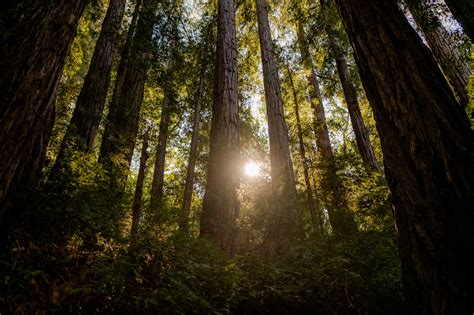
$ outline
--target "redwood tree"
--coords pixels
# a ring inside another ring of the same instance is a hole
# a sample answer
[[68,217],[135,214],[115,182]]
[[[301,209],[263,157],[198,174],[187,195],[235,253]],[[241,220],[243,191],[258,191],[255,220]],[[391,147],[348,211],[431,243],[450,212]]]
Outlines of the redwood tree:
[[374,170],[380,171],[381,170],[376,159],[370,140],[368,132],[362,117],[357,95],[356,90],[350,76],[346,59],[344,55],[344,50],[341,46],[341,41],[334,26],[336,22],[330,18],[334,15],[332,15],[330,3],[326,0],[320,0],[321,10],[324,22],[325,29],[328,36],[330,48],[330,54],[335,61],[338,75],[343,91],[356,141],[359,152],[364,162]]
[[235,251],[237,233],[235,223],[239,213],[239,204],[237,198],[237,192],[240,182],[239,110],[237,94],[237,56],[235,14],[235,2],[231,0],[218,0],[216,70],[210,140],[210,150],[208,160],[207,180],[201,219],[200,236],[212,241],[222,250],[231,254]]
[[173,12],[171,17],[172,29],[170,49],[167,72],[167,78],[164,87],[164,95],[161,108],[161,113],[159,129],[159,133],[155,159],[154,170],[150,198],[150,207],[159,218],[159,211],[163,196],[164,176],[165,164],[169,129],[169,125],[174,103],[174,79],[176,69],[178,41],[178,22],[180,7],[179,1],[175,0],[173,4]]
[[318,149],[319,165],[321,169],[323,177],[321,186],[322,192],[321,196],[325,202],[328,209],[329,218],[333,231],[338,235],[350,234],[357,229],[353,214],[347,205],[343,187],[337,174],[332,147],[330,140],[328,127],[326,121],[326,117],[318,78],[314,69],[309,49],[309,45],[301,22],[298,22],[297,36],[301,54],[301,59],[308,80],[310,101],[314,112],[314,126],[316,137],[316,142]]
[[322,235],[322,224],[321,226],[322,219],[320,213],[319,203],[315,201],[313,191],[311,184],[309,169],[309,162],[306,155],[306,151],[301,123],[300,114],[300,110],[299,106],[298,95],[293,79],[293,75],[291,71],[289,66],[287,66],[289,80],[293,95],[294,109],[297,131],[298,143],[298,147],[303,166],[303,172],[306,189],[306,195],[308,208],[310,215],[313,231],[315,235]]
[[[96,44],[94,52],[88,72],[86,76],[74,110],[73,115],[64,138],[61,150],[62,152],[67,145],[72,145],[74,149],[78,149],[84,151],[92,151],[94,143],[102,116],[110,80],[113,62],[117,48],[118,38],[122,20],[125,10],[126,0],[111,0]],[[58,158],[61,159],[61,152]]]
[[471,73],[471,69],[466,59],[462,55],[453,42],[449,33],[430,9],[428,5],[423,1],[419,2],[411,0],[407,0],[406,3],[417,25],[422,31],[429,46],[435,58],[445,74],[459,99],[461,105],[466,106],[469,101],[469,97],[467,87]]
[[194,102],[194,112],[191,142],[187,170],[183,200],[179,226],[181,231],[188,234],[189,226],[189,216],[191,205],[194,181],[195,166],[197,158],[198,140],[201,116],[201,106],[204,90],[205,78],[208,65],[207,64],[207,58],[210,43],[211,27],[209,27],[206,38],[204,39],[205,43],[202,44],[201,59],[201,68],[199,73],[198,86]]
[[473,42],[474,40],[474,0],[445,0],[446,3],[454,16],[462,26],[466,34],[470,37]]
[[122,56],[121,63],[116,81],[108,116],[105,123],[105,128],[102,140],[99,161],[103,162],[112,160],[121,164],[120,169],[127,169],[130,165],[135,144],[135,140],[138,130],[139,116],[143,98],[145,80],[148,61],[151,51],[151,40],[155,18],[156,2],[152,0],[144,0],[141,7],[133,40],[130,41],[130,47],[126,47],[124,51],[130,51],[128,55]]
[[473,310],[474,252],[474,137],[466,114],[459,104],[431,54],[398,8],[395,0],[336,0],[353,48],[366,93],[374,112],[384,154],[385,170],[392,196],[406,291],[406,298],[415,314],[471,314]]
[[274,52],[268,15],[265,5],[265,0],[257,0],[256,2],[263,74],[269,137],[272,187],[275,200],[275,204],[267,234],[267,247],[272,251],[278,251],[284,249],[288,243],[293,241],[302,235],[302,228],[301,215],[298,203],[292,162],[289,147],[289,140],[281,94],[280,82],[276,60]]
[[147,163],[149,156],[148,149],[149,133],[149,129],[147,128],[144,133],[141,154],[140,163],[135,192],[132,208],[132,219],[130,237],[130,250],[132,250],[136,247],[138,240],[138,233],[140,220],[142,209],[142,201],[143,191],[147,168]]
[[83,12],[87,1],[83,0],[64,0],[58,1],[23,0],[3,2],[0,14],[0,163],[0,226],[4,226],[15,218],[10,209],[14,199],[25,199],[21,192],[26,192],[35,184],[41,169],[41,165],[54,121],[54,106],[59,82],[67,55],[75,35],[79,19]]

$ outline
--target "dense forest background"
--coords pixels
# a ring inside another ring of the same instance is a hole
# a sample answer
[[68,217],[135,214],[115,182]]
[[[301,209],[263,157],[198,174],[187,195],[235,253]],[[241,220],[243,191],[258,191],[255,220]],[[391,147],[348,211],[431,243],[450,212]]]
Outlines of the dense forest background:
[[474,87],[472,71],[474,25],[472,1],[370,0],[215,0],[6,0],[0,7],[0,313],[85,313],[134,312],[181,314],[471,314],[474,310],[474,141]]

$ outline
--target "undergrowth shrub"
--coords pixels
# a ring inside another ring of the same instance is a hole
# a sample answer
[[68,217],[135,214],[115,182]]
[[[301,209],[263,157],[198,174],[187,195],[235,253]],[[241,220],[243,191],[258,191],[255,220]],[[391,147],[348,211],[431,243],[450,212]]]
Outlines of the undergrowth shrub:
[[130,254],[125,243],[118,243],[102,239],[98,250],[88,251],[72,246],[61,248],[51,246],[41,248],[31,240],[28,247],[11,247],[9,254],[1,256],[0,290],[2,298],[1,303],[12,311],[34,311],[87,313],[96,312],[158,312],[162,314],[329,314],[398,314],[403,313],[399,261],[393,239],[377,233],[366,233],[345,241],[330,239],[293,249],[282,257],[269,257],[256,254],[250,254],[231,259],[221,255],[206,241],[177,237],[161,240],[143,238],[135,251]]

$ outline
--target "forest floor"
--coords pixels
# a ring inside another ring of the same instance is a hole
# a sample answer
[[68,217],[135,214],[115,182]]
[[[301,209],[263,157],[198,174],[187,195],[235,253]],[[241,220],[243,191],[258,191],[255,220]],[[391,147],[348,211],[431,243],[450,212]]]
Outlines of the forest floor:
[[19,236],[0,257],[0,312],[40,313],[61,312],[86,313],[107,312],[158,312],[162,314],[396,314],[402,313],[403,297],[401,291],[401,275],[398,255],[393,235],[377,232],[359,233],[351,239],[328,238],[324,240],[311,241],[291,250],[284,256],[270,257],[257,253],[246,254],[228,258],[220,254],[207,242],[188,238],[172,237],[165,240],[142,239],[136,251],[131,256],[124,241],[108,241],[99,238],[94,246],[86,246],[78,239],[72,239],[66,244],[61,245],[45,243],[26,235]]

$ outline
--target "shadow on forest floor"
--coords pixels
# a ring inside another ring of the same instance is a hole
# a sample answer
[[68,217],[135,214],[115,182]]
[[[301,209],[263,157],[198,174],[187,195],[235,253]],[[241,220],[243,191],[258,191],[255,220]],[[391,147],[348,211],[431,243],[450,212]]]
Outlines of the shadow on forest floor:
[[130,312],[158,312],[164,314],[342,314],[402,314],[403,298],[401,292],[400,268],[396,246],[392,237],[373,232],[360,234],[350,240],[339,241],[332,238],[291,250],[283,257],[271,258],[256,254],[239,256],[232,259],[226,258],[218,253],[205,241],[192,239],[172,238],[165,241],[142,240],[133,258],[128,254],[125,243],[107,241],[99,239],[96,247],[86,249],[74,238],[66,246],[42,245],[30,237],[18,238],[0,258],[0,310],[16,312],[70,312],[79,313],[125,311]]

